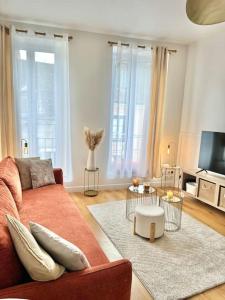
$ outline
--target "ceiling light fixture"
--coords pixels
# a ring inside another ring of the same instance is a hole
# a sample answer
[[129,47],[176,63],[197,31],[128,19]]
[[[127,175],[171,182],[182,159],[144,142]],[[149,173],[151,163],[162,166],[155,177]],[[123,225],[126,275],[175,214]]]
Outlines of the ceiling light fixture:
[[225,0],[187,0],[186,7],[186,12],[188,17],[193,23],[201,25],[208,25],[220,23],[225,21]]

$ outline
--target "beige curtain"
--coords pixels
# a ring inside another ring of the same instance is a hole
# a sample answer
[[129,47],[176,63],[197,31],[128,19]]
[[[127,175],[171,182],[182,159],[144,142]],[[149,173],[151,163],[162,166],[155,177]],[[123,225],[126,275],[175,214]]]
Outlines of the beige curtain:
[[164,102],[166,87],[167,76],[168,70],[168,62],[169,54],[167,49],[163,47],[154,47],[153,52],[153,61],[152,82],[151,101],[150,120],[148,140],[148,151],[149,177],[151,178],[156,177],[160,177],[160,151],[162,131],[163,116],[164,106]]
[[6,156],[15,154],[15,132],[14,113],[12,85],[12,72],[11,49],[11,41],[10,32],[8,28],[3,25],[0,25],[0,160]]

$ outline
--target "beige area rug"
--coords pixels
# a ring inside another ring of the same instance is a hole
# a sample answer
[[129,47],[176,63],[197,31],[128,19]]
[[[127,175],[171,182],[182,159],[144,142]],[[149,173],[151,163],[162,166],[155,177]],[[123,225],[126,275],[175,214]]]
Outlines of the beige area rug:
[[165,232],[164,236],[152,243],[138,236],[132,235],[132,223],[125,218],[125,201],[115,201],[102,204],[92,205],[88,207],[92,214],[123,257],[128,259],[132,262],[133,270],[154,299],[159,300],[169,300],[182,299],[197,294],[221,284],[225,282],[225,237],[219,234],[207,226],[194,219],[183,212],[181,230],[177,232]]

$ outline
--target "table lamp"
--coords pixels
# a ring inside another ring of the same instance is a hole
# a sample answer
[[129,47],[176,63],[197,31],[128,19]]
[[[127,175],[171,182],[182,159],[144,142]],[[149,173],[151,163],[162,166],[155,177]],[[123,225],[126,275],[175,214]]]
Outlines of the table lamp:
[[25,155],[27,156],[29,154],[28,141],[25,139],[21,139],[21,148],[22,158],[24,154]]

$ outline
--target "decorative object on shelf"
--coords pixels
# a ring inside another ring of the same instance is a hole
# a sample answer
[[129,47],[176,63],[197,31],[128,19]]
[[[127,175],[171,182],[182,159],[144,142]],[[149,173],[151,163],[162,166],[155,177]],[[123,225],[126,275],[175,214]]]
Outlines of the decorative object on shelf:
[[84,170],[84,195],[89,197],[93,197],[97,195],[98,195],[99,177],[99,168],[95,168],[94,170],[90,170],[86,168]]
[[186,7],[186,12],[189,19],[194,23],[200,25],[210,25],[220,23],[225,21],[225,1],[223,0],[187,0]]
[[182,197],[177,195],[175,197],[173,194],[172,198],[170,193],[170,197],[163,195],[165,196],[160,197],[160,206],[164,209],[165,215],[165,230],[168,231],[176,231],[180,229],[181,227],[182,207],[183,203],[183,199]]
[[130,221],[134,222],[134,216],[136,207],[140,205],[156,205],[158,204],[157,195],[157,190],[154,188],[150,186],[148,192],[145,191],[144,186],[145,185],[141,184],[137,187],[133,185],[129,186],[127,190],[126,205],[126,218]]
[[27,157],[29,153],[28,142],[26,139],[21,139],[21,153],[22,159],[25,155]]
[[95,152],[94,152],[98,144],[99,145],[101,142],[103,137],[104,131],[103,129],[100,130],[94,133],[89,128],[85,127],[84,129],[85,139],[87,145],[89,149],[87,163],[87,167],[86,167],[88,170],[93,171],[96,169],[95,158]]
[[134,187],[138,187],[140,183],[140,179],[138,178],[133,178],[132,181],[132,183]]

